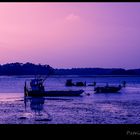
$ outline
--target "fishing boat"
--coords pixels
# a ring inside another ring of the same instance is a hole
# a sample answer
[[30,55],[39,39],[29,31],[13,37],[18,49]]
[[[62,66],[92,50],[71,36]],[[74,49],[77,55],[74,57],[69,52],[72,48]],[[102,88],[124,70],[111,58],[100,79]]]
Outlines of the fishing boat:
[[32,79],[30,82],[30,87],[27,86],[27,81],[25,81],[24,91],[24,95],[27,96],[34,96],[32,97],[41,96],[53,96],[51,97],[56,96],[79,96],[85,91],[83,90],[57,90],[45,91],[44,84],[43,86],[44,79],[40,79],[36,78],[38,79]]
[[94,89],[95,93],[115,93],[119,92],[122,88],[120,84],[119,86],[110,86],[96,87]]

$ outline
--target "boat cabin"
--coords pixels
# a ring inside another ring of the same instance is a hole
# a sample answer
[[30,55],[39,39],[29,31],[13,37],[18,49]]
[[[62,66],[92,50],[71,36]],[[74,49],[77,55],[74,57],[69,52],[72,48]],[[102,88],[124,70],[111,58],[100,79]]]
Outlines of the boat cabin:
[[32,91],[44,91],[43,79],[32,79],[30,82],[30,86]]

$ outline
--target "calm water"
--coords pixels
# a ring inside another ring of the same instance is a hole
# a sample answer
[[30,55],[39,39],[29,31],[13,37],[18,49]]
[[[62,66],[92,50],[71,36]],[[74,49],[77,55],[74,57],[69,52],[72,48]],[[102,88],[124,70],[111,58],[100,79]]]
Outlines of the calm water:
[[[45,82],[46,90],[73,89],[84,89],[86,93],[90,93],[90,97],[84,94],[80,97],[47,97],[38,99],[34,98],[24,100],[23,91],[24,84],[25,80],[30,80],[34,76],[0,76],[0,104],[1,102],[0,111],[0,123],[29,123],[33,124],[40,123],[38,124],[44,123],[57,124],[67,124],[71,123],[78,124],[88,124],[86,123],[95,124],[113,124],[119,123],[123,124],[134,123],[140,123],[140,102],[139,104],[140,98],[140,77],[115,77],[111,76],[107,77],[97,77],[93,76],[89,77],[69,76],[53,77],[49,77]],[[113,94],[94,94],[94,87],[65,87],[65,81],[70,78],[75,82],[80,81],[89,83],[89,84],[95,81],[97,82],[97,85],[106,85],[107,82],[111,85],[118,85],[125,80],[127,84],[126,88],[122,89],[120,93]]]

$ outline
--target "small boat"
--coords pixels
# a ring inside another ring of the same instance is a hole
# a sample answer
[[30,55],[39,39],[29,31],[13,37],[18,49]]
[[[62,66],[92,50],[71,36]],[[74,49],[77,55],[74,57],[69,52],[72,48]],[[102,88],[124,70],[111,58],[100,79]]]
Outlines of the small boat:
[[86,82],[80,82],[82,81],[74,83],[73,84],[72,79],[68,79],[66,82],[65,86],[75,86],[79,87],[86,86]]
[[75,85],[72,81],[72,79],[68,79],[66,82],[65,86],[74,86]]
[[24,95],[27,96],[31,96],[35,97],[40,96],[53,96],[51,97],[56,96],[79,96],[85,91],[83,90],[57,90],[45,91],[44,85],[43,84],[44,80],[42,79],[34,79],[30,81],[30,88],[27,87],[27,84],[25,80],[24,93]]
[[94,89],[95,93],[114,93],[119,92],[122,88],[120,85],[118,86],[110,86],[96,87]]

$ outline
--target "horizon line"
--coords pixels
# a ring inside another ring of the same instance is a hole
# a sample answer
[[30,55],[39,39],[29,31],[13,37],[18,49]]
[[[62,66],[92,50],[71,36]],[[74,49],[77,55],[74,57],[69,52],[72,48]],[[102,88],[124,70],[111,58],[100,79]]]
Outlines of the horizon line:
[[10,62],[4,63],[0,63],[0,65],[10,64],[15,63],[19,63],[24,64],[29,63],[37,65],[48,65],[53,68],[56,69],[84,69],[89,68],[93,69],[91,68],[96,69],[122,69],[129,70],[136,69],[140,69],[140,67],[138,68],[131,68],[117,67],[98,67],[100,66],[96,67],[88,67],[90,66],[86,67],[56,67],[49,65],[51,64],[48,64],[44,63],[46,64],[42,63],[37,63],[26,61],[28,62]]

